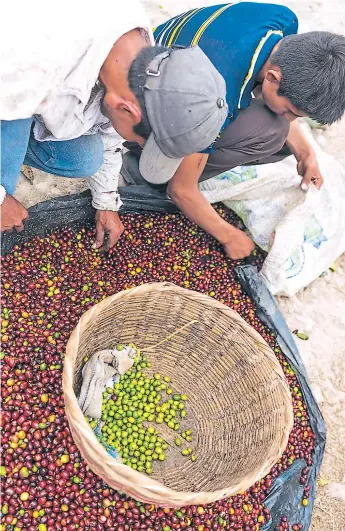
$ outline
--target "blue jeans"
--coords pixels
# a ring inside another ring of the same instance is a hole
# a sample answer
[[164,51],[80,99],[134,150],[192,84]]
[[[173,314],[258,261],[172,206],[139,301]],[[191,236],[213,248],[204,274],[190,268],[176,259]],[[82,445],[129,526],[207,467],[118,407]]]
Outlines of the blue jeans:
[[34,138],[32,129],[33,119],[28,119],[9,121],[1,120],[1,183],[10,195],[14,193],[19,177],[22,164],[39,169],[51,174],[72,178],[76,177],[83,178],[91,177],[102,166],[104,150],[101,134],[85,135],[77,139],[66,141],[53,141],[39,142]]

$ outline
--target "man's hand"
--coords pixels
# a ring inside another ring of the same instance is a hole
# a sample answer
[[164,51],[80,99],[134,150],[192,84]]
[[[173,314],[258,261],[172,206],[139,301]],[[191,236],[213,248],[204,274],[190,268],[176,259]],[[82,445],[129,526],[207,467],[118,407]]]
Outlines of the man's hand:
[[320,170],[315,153],[311,152],[311,153],[303,157],[298,161],[297,168],[299,174],[303,177],[302,181],[301,186],[303,190],[307,190],[310,186],[313,183],[319,191],[324,181],[322,176]]
[[246,257],[250,255],[255,248],[254,242],[242,231],[238,229],[233,228],[231,238],[228,242],[224,243],[224,249],[226,253],[230,258],[234,260],[238,260]]
[[17,232],[21,232],[24,228],[23,222],[29,217],[28,211],[24,207],[24,206],[11,195],[6,195],[6,196],[0,208],[1,210],[1,232],[8,231],[12,231],[14,228]]
[[[96,239],[94,245],[95,248],[101,248],[106,251],[107,251],[115,245],[122,233],[124,229],[124,227],[121,221],[117,212],[97,210],[96,213]],[[109,236],[105,242],[105,235]]]
[[212,206],[202,194],[198,188],[198,180],[207,162],[208,155],[198,153],[190,155],[184,159],[179,168],[168,185],[168,193],[171,198],[184,214],[195,223],[209,233],[223,245],[228,256],[232,259],[241,259],[251,254],[255,247],[254,243],[245,233],[234,227],[219,216]]

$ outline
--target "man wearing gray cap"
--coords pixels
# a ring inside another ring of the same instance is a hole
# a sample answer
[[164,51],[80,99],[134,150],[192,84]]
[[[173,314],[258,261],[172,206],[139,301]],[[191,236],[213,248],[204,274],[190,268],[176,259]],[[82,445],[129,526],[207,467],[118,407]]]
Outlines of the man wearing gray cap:
[[[2,183],[0,187],[1,231],[23,230],[23,223],[28,216],[26,209],[13,197],[20,172],[23,163],[50,173],[67,177],[88,177],[96,213],[96,247],[112,248],[124,229],[117,212],[122,204],[117,190],[119,173],[122,161],[121,150],[123,138],[140,145],[143,149],[140,165],[144,174],[163,173],[171,177],[176,171],[183,157],[204,149],[214,141],[227,116],[225,81],[200,48],[173,49],[155,46],[147,17],[139,0],[128,0],[119,3],[109,0],[102,1],[102,10],[86,10],[81,0],[61,0],[52,25],[45,5],[42,0],[37,0],[35,12],[24,2],[17,0],[6,8],[8,21],[16,19],[15,10],[20,7],[21,15],[14,40],[10,24],[0,32],[0,108],[1,130],[1,171]],[[39,30],[27,38],[26,26],[36,26],[36,12],[43,14]],[[204,81],[201,89],[199,81],[201,75]]]

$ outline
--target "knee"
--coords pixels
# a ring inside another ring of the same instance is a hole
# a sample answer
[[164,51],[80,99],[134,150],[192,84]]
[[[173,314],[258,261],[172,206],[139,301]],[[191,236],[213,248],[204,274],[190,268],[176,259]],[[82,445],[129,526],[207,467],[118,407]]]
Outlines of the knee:
[[290,123],[284,116],[280,115],[274,114],[271,135],[270,142],[272,149],[272,154],[274,154],[281,150],[285,143],[290,129]]
[[283,116],[272,112],[266,105],[262,105],[259,112],[265,115],[262,119],[262,122],[265,126],[264,133],[260,135],[264,145],[265,156],[269,156],[275,154],[281,150],[285,143],[289,133],[290,125],[289,121]]
[[20,119],[11,121],[1,120],[0,123],[0,157],[1,183],[8,194],[13,195],[19,178],[21,168],[27,149],[30,136],[30,132],[32,123],[32,118],[28,119]]
[[86,178],[90,177],[98,171],[104,162],[104,147],[101,135],[96,134],[94,135],[88,135],[83,137],[83,141],[78,150],[79,154],[76,161],[75,168],[76,177]]

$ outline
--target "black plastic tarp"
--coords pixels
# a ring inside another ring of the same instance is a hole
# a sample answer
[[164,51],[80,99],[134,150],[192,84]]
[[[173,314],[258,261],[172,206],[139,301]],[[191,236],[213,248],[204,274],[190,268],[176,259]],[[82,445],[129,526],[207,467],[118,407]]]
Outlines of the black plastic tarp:
[[[309,386],[306,371],[293,338],[273,296],[263,282],[256,268],[250,265],[244,265],[236,269],[239,281],[251,299],[255,302],[258,315],[262,322],[276,334],[277,341],[283,353],[295,372],[307,405],[311,426],[316,437],[313,463],[310,469],[308,483],[312,488],[307,507],[302,506],[303,487],[300,483],[301,470],[306,466],[305,460],[296,460],[291,467],[274,481],[271,491],[265,502],[271,512],[272,520],[265,526],[264,531],[273,531],[279,524],[282,516],[286,516],[290,524],[301,523],[304,531],[309,529],[315,496],[316,480],[322,461],[325,447],[326,435],[325,424],[322,415]],[[90,193],[86,193],[58,198],[37,204],[29,209],[30,218],[25,224],[25,230],[19,234],[13,233],[5,234],[2,239],[2,253],[7,254],[15,245],[28,241],[35,236],[43,236],[50,231],[66,225],[81,226],[94,221],[95,212],[92,207]],[[121,187],[121,198],[123,202],[120,212],[176,212],[176,207],[166,196],[147,187]]]
[[[38,235],[43,236],[49,231],[54,230],[64,225],[69,225],[80,226],[94,222],[95,216],[95,211],[92,206],[91,201],[91,195],[88,190],[83,193],[55,198],[51,200],[39,203],[29,209],[29,218],[25,223],[25,227],[24,231],[18,234],[14,232],[4,235],[2,239],[1,246],[2,253],[6,254],[12,249],[14,245],[28,241],[33,237]],[[177,210],[174,204],[164,195],[148,187],[142,186],[121,187],[121,198],[124,204],[120,212],[138,212],[142,211],[167,212],[176,212]]]
[[316,479],[320,469],[325,449],[326,435],[326,427],[320,410],[310,388],[305,368],[291,333],[274,297],[263,282],[256,269],[251,266],[240,266],[236,272],[242,286],[250,297],[255,303],[258,316],[265,325],[275,332],[277,342],[287,360],[295,372],[308,408],[308,412],[312,429],[316,436],[313,460],[308,477],[308,483],[312,488],[310,492],[309,503],[307,507],[302,506],[303,487],[299,482],[301,471],[306,465],[305,460],[296,460],[288,470],[280,475],[274,482],[271,492],[265,502],[271,511],[273,523],[265,527],[265,531],[273,529],[279,523],[282,516],[287,516],[289,523],[303,523],[303,530],[309,529],[315,496],[316,484]]

